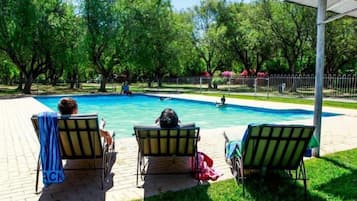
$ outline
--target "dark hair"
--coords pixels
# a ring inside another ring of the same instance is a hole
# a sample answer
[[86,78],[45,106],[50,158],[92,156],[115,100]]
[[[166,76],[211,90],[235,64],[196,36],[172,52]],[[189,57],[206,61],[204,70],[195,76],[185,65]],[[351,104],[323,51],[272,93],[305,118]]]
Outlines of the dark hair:
[[163,110],[159,118],[160,127],[163,128],[174,128],[178,127],[178,121],[179,123],[178,117],[175,111],[170,108],[165,108],[167,109]]
[[59,103],[58,104],[58,109],[60,113],[64,115],[67,114],[73,114],[74,110],[78,108],[77,102],[74,99],[66,97],[67,98],[64,98],[60,99]]

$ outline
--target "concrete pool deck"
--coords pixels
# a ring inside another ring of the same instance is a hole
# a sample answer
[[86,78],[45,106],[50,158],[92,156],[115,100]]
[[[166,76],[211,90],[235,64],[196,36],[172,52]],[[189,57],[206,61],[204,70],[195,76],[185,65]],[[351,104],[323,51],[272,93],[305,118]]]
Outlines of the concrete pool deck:
[[[179,190],[197,185],[196,181],[189,175],[148,175],[142,188],[136,188],[136,170],[137,146],[134,138],[128,138],[116,140],[116,155],[115,162],[112,168],[112,173],[104,190],[100,190],[99,183],[99,172],[91,171],[65,171],[66,179],[64,183],[51,186],[45,189],[39,194],[35,194],[36,167],[39,150],[39,144],[32,126],[30,119],[32,115],[49,109],[31,97],[12,99],[0,99],[0,171],[0,200],[4,201],[11,200],[79,200],[126,200],[139,199],[162,192]],[[342,114],[338,116],[325,117],[322,120],[321,155],[351,149],[357,147],[357,110],[351,110],[323,107],[323,112],[332,112]],[[228,128],[201,129],[201,139],[198,145],[199,150],[209,155],[214,161],[214,167],[224,174],[217,181],[232,178],[228,165],[224,162],[224,139],[221,133],[226,132],[231,139],[237,139],[241,137],[246,126],[236,126]],[[249,106],[282,109],[301,109],[314,110],[312,106],[244,100],[226,98],[228,103]],[[213,102],[219,101],[219,98],[215,97],[181,94],[160,94],[160,96],[166,96],[189,99],[202,100]],[[181,162],[179,158],[174,164],[171,159],[165,163],[161,162],[157,168],[172,168]],[[310,119],[286,122],[312,125],[314,120]],[[42,187],[42,182],[40,182],[40,190]],[[241,117],[237,117],[237,123]]]

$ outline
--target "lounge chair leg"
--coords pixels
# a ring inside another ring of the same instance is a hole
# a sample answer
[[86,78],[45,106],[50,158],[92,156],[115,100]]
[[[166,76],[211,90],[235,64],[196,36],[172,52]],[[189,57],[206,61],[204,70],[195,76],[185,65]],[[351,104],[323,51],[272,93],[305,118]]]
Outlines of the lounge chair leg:
[[137,162],[137,168],[136,181],[136,185],[138,188],[138,181],[139,173],[139,169],[141,165],[138,163],[141,163],[140,158],[140,151],[138,151]]
[[245,190],[244,175],[244,170],[242,158],[237,158],[238,168],[239,169],[238,172],[238,177],[241,183],[242,183],[243,193],[243,198],[245,195]]
[[304,197],[306,201],[307,199],[307,180],[306,171],[303,159],[302,160],[300,165],[301,169],[300,171],[302,171],[302,177],[304,185]]
[[104,183],[106,175],[107,157],[108,149],[108,145],[104,144],[103,145],[104,148],[103,151],[102,163],[101,168],[102,168],[101,175],[101,190],[105,189],[104,188]]
[[40,162],[40,155],[39,155],[37,163],[36,178],[36,182],[35,191],[37,195],[38,192],[38,184],[39,176]]
[[307,183],[306,178],[303,180],[304,184],[304,197],[306,201],[307,199]]

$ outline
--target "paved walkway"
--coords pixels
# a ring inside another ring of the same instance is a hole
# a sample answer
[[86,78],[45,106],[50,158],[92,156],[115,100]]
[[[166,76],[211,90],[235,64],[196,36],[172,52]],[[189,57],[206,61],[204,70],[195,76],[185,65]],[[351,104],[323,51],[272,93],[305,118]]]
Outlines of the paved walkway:
[[[159,175],[148,176],[142,188],[137,188],[135,183],[136,175],[136,168],[137,146],[134,138],[117,139],[117,152],[111,175],[103,192],[99,186],[99,173],[94,171],[66,171],[66,179],[64,183],[50,186],[39,194],[35,194],[36,163],[39,150],[39,144],[31,124],[30,116],[49,109],[32,98],[0,99],[0,200],[5,201],[9,200],[24,201],[37,200],[60,201],[101,200],[124,200],[141,199],[145,197],[167,191],[173,191],[197,185],[197,182],[188,175]],[[357,147],[357,110],[350,110],[327,108],[323,111],[337,112],[345,115],[323,118],[321,150],[322,155],[333,152],[350,149]],[[221,134],[225,131],[231,139],[240,138],[246,126],[237,126],[232,128],[201,129],[201,140],[199,144],[199,150],[205,152],[214,159],[215,167],[224,174],[217,181],[233,178],[224,160],[224,139]],[[227,98],[227,103],[272,108],[296,108],[313,110],[312,106],[237,100]],[[184,159],[173,160],[168,158],[166,162],[152,168],[173,168],[181,164],[188,164]],[[178,96],[182,98],[204,100],[215,102],[218,98],[193,95],[166,95],[171,96]],[[295,123],[312,124],[312,119],[307,120],[290,122]],[[73,165],[70,163],[65,161],[65,165]]]

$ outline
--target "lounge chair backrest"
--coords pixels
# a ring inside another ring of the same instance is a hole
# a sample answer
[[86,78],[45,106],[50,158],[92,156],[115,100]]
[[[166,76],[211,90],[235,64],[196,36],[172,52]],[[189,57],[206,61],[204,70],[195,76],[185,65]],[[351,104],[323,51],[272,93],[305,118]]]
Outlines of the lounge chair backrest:
[[162,129],[158,127],[154,126],[134,126],[134,133],[136,137],[138,144],[140,152],[143,156],[194,156],[197,151],[197,143],[199,136],[199,128],[194,126],[174,129]]
[[[99,131],[98,117],[95,113],[90,115],[59,115],[58,118],[59,136],[62,159],[86,159],[101,158],[103,155],[102,151],[103,146]],[[39,135],[38,120],[35,114],[31,119],[37,135]]]
[[248,125],[247,132],[245,138],[242,143],[243,157],[243,163],[245,168],[262,168],[262,167],[278,169],[292,170],[297,168],[301,160],[314,131],[314,126],[296,125],[283,125],[262,124],[258,125]]

